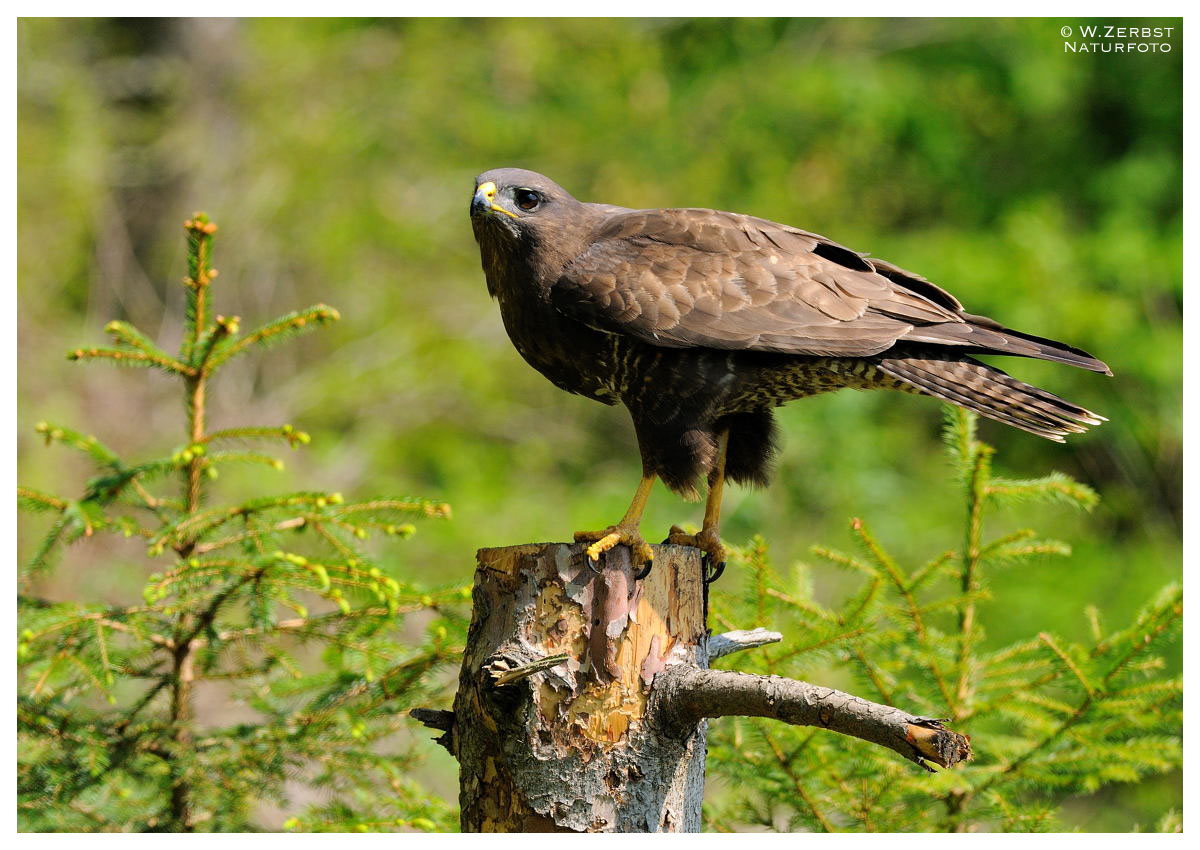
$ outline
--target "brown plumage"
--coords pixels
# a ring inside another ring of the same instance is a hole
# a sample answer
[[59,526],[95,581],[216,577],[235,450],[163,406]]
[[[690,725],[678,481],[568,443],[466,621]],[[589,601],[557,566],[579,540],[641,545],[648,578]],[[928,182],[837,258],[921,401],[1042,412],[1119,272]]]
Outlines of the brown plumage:
[[[547,177],[519,169],[499,169],[478,176],[471,211],[490,293],[498,299],[506,329],[520,354],[558,387],[610,404],[620,401],[631,411],[641,451],[644,483],[659,475],[675,492],[694,497],[699,476],[708,475],[713,539],[722,478],[765,483],[774,449],[772,408],[799,398],[844,387],[896,389],[935,397],[1057,442],[1103,418],[972,358],[971,354],[1001,354],[1051,360],[1111,375],[1108,366],[1079,349],[1004,327],[988,318],[967,313],[952,294],[919,276],[806,231],[750,216],[704,209],[637,210],[579,202]],[[637,498],[625,520],[606,537],[636,544]],[[696,538],[716,558],[720,545]]]

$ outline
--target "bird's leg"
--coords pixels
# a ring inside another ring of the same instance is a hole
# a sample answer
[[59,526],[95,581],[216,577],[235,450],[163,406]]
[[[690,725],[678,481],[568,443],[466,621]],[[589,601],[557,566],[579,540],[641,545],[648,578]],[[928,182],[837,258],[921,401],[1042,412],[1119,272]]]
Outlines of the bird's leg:
[[652,549],[642,536],[639,529],[641,519],[656,476],[652,473],[644,473],[629,508],[620,522],[601,531],[581,531],[574,534],[575,542],[594,541],[585,549],[587,556],[594,562],[602,554],[620,543],[631,547],[633,565],[641,565],[641,570],[635,578],[640,579],[647,575],[652,565]]
[[709,488],[702,529],[695,535],[688,534],[678,526],[672,526],[666,543],[690,546],[700,549],[705,554],[706,568],[704,579],[706,585],[716,581],[724,571],[726,564],[726,552],[720,540],[719,527],[729,433],[726,428],[719,437],[716,462],[708,478]]

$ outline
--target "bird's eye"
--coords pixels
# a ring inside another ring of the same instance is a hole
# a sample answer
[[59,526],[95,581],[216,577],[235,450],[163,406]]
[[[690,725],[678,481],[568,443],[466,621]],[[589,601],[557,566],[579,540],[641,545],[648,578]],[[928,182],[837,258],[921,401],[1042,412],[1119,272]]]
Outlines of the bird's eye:
[[517,205],[522,209],[526,211],[531,211],[537,208],[541,204],[542,198],[537,192],[529,189],[517,189],[514,193],[514,199]]

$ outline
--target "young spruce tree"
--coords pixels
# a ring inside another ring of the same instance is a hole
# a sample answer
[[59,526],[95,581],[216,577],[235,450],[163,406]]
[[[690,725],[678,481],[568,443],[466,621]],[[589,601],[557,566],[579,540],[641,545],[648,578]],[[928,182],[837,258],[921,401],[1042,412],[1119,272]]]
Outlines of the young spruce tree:
[[[1059,473],[1035,480],[1009,480],[992,474],[993,448],[976,440],[974,414],[947,407],[946,444],[965,504],[962,543],[921,565],[907,569],[888,553],[859,519],[851,521],[855,555],[815,546],[814,556],[859,578],[839,605],[818,602],[812,569],[801,563],[786,580],[772,570],[766,544],[758,538],[740,554],[750,579],[742,599],[714,596],[714,625],[766,624],[786,635],[783,643],[739,655],[736,664],[743,671],[828,681],[830,668],[852,677],[845,689],[867,698],[946,719],[953,730],[973,735],[973,760],[952,770],[924,776],[883,748],[829,732],[740,717],[714,724],[710,740],[710,771],[726,779],[730,793],[710,795],[705,818],[709,829],[757,828],[822,831],[1046,831],[1062,828],[1054,813],[1063,797],[1180,768],[1182,761],[1182,678],[1163,675],[1164,661],[1157,653],[1179,634],[1183,593],[1177,584],[1164,588],[1127,627],[1109,632],[1095,608],[1068,597],[1061,600],[1085,616],[1092,640],[1080,645],[1046,633],[998,650],[983,649],[979,602],[989,597],[987,577],[993,569],[1021,567],[1036,558],[1071,554],[1066,543],[1038,538],[1030,529],[987,540],[983,520],[989,510],[1019,500],[1054,502],[1089,509],[1098,501],[1095,492]],[[1168,810],[1154,827],[1167,832],[1181,829],[1180,814]]]
[[[297,447],[310,438],[290,425],[211,427],[205,415],[212,376],[231,359],[338,319],[337,311],[323,304],[286,315],[241,336],[237,318],[212,314],[214,224],[200,213],[185,224],[188,241],[187,311],[181,351],[172,357],[131,325],[116,320],[106,327],[114,346],[77,349],[69,358],[155,368],[180,382],[187,412],[182,442],[166,456],[134,463],[118,456],[96,438],[63,426],[39,423],[44,440],[86,453],[98,469],[78,498],[60,497],[20,487],[19,506],[52,516],[52,526],[22,576],[19,596],[18,811],[22,831],[235,831],[256,829],[260,804],[271,803],[296,813],[285,826],[305,830],[445,829],[457,820],[450,805],[429,799],[409,778],[416,755],[383,741],[403,723],[408,706],[431,697],[433,671],[461,655],[464,587],[423,590],[392,575],[364,544],[375,533],[403,538],[414,532],[410,519],[448,516],[449,506],[414,498],[346,501],[340,493],[311,490],[220,504],[209,490],[221,467],[238,462],[280,468],[282,462],[254,447],[272,443]],[[142,601],[116,607],[35,595],[38,581],[68,544],[108,532],[144,538],[149,558]],[[218,716],[196,717],[195,688],[216,681],[255,711],[254,721],[224,724]],[[304,796],[322,801],[301,811],[289,799],[301,785],[317,790]],[[412,614],[420,616],[400,641],[397,631]]]

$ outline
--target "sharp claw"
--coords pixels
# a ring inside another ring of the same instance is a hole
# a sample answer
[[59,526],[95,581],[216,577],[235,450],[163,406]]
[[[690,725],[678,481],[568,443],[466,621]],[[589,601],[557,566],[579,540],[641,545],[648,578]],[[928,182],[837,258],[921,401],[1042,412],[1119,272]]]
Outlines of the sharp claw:
[[575,533],[576,542],[582,542],[589,539],[595,541],[583,548],[582,554],[586,556],[589,567],[597,573],[600,556],[618,545],[627,545],[631,551],[631,560],[636,568],[640,569],[634,580],[641,580],[648,575],[652,567],[654,553],[652,547],[643,539],[635,526],[625,525],[611,526],[602,532],[594,532],[584,531]]
[[726,567],[726,561],[718,562],[714,568],[712,564],[712,556],[707,553],[702,554],[703,582],[706,587],[719,579],[723,573]]

